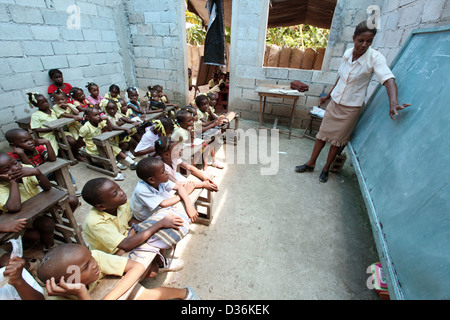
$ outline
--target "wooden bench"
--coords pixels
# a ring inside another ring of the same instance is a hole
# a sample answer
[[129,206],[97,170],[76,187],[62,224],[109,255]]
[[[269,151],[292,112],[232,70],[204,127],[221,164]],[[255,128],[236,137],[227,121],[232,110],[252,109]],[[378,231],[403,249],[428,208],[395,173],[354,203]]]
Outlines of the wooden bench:
[[[199,207],[206,207],[207,213],[202,215],[199,211],[199,216],[195,223],[209,225],[212,218],[212,192],[204,189],[195,189],[189,196],[196,209]],[[95,300],[100,300],[116,286],[121,279],[121,277],[115,276],[106,276],[101,280],[97,286],[91,293],[91,297]],[[130,258],[143,264],[146,272],[157,254],[148,250],[159,250],[145,243],[143,243],[138,247],[137,254],[132,254]],[[133,291],[141,279],[137,282],[124,294],[118,300],[126,300],[133,297]],[[186,178],[190,181],[196,182],[200,181],[197,177],[190,175]],[[180,202],[174,206],[185,210],[184,203]],[[125,256],[130,255],[127,252]],[[206,193],[206,198],[203,194]]]
[[32,129],[30,124],[31,122],[31,116],[29,117],[27,117],[19,119],[15,121],[18,125],[21,128],[28,131],[34,139],[38,139],[39,137],[39,135]]
[[[85,246],[85,243],[80,229],[68,202],[68,193],[62,190],[52,187],[50,190],[41,192],[29,199],[23,202],[21,210],[15,213],[3,213],[0,217],[0,223],[4,221],[21,219],[25,218],[29,226],[32,222],[38,216],[46,214],[53,218],[56,224],[55,231],[55,243],[60,243],[64,242],[69,243],[78,243]],[[11,238],[15,238],[24,233],[25,229],[18,233],[0,233],[0,243]]]

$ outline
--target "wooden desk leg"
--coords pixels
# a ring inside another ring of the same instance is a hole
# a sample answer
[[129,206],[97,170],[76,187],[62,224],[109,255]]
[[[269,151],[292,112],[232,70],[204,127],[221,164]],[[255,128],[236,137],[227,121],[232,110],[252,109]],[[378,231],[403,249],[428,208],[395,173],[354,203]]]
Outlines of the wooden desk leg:
[[63,186],[67,191],[70,195],[76,195],[76,191],[70,175],[68,167],[63,167],[60,169],[55,171],[55,177],[59,185]]
[[260,107],[259,122],[259,128],[260,130],[262,125],[263,111],[263,98],[264,97],[260,96]]
[[295,112],[296,108],[296,103],[297,105],[298,98],[295,98],[294,101],[292,108],[290,117],[291,121],[289,129],[289,139],[291,138],[291,134],[294,121]]
[[[71,165],[75,165],[78,162],[73,155],[70,144],[69,144],[63,128],[58,128],[58,129],[54,131],[54,133],[57,137],[59,136],[61,141],[60,142],[60,148],[65,151],[66,151],[68,159],[69,160]],[[61,148],[61,144],[63,145]]]

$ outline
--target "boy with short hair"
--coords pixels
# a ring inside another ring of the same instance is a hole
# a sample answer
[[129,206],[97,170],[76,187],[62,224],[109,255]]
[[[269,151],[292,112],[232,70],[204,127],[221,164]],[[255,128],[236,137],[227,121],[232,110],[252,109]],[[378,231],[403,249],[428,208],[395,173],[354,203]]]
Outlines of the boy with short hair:
[[34,139],[28,131],[20,128],[17,128],[6,131],[5,137],[13,151],[8,153],[9,155],[23,164],[27,164],[35,167],[47,161],[52,162],[56,160],[56,155],[48,139]]
[[132,196],[130,205],[133,216],[139,221],[143,221],[147,219],[159,210],[163,208],[169,208],[181,201],[185,202],[186,212],[192,222],[197,219],[198,213],[190,200],[189,195],[195,188],[195,184],[191,181],[187,182],[183,185],[177,184],[169,180],[169,175],[165,168],[164,162],[158,158],[149,157],[140,160],[136,168],[136,172],[141,181],[138,182]]
[[[117,183],[107,178],[96,178],[87,182],[83,188],[82,193],[83,199],[89,204],[93,206],[85,219],[83,228],[84,234],[91,250],[98,250],[112,254],[120,255],[133,250],[140,245],[146,242],[153,246],[159,240],[153,236],[159,229],[181,228],[186,228],[187,222],[180,217],[175,215],[169,215],[163,219],[145,228],[138,228],[138,233],[131,229],[132,225],[140,222],[132,218],[130,207],[127,196]],[[159,272],[175,271],[178,267],[173,264],[170,269],[164,269],[158,272],[158,264],[154,262],[149,271],[149,277],[154,277]]]
[[[46,289],[49,296],[59,296],[67,298],[73,298],[81,300],[88,300],[92,299],[90,294],[104,275],[111,275],[122,276],[122,278],[116,287],[102,298],[105,300],[114,300],[120,298],[134,283],[140,279],[145,270],[142,264],[124,257],[105,253],[97,250],[90,251],[85,247],[80,244],[61,244],[44,256],[38,268],[37,273],[39,279],[46,284]],[[147,289],[138,284],[132,293],[135,300],[158,300],[173,299],[198,300],[200,299],[191,288],[180,289],[176,288],[160,287],[152,289]]]

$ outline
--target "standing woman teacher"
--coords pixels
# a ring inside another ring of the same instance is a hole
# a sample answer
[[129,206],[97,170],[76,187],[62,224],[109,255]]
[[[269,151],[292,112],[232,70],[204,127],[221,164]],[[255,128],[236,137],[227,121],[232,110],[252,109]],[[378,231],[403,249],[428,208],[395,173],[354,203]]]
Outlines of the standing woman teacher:
[[368,84],[373,73],[386,89],[390,101],[389,115],[393,121],[398,112],[410,104],[399,105],[397,98],[397,86],[395,82],[395,77],[387,65],[385,57],[380,53],[370,47],[376,34],[376,28],[369,28],[366,21],[362,21],[355,29],[353,37],[354,47],[349,49],[345,52],[338,72],[340,77],[328,95],[320,99],[320,105],[332,98],[326,109],[311,156],[308,162],[303,165],[294,167],[296,172],[313,171],[318,157],[326,142],[331,144],[326,163],[319,177],[319,182],[327,182],[330,166],[341,148],[346,145],[358,120],[364,101]]

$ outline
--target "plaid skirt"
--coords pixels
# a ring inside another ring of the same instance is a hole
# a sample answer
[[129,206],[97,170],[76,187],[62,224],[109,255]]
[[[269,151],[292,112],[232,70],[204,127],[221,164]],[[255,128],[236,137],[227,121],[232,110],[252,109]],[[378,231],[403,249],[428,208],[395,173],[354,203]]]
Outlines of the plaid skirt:
[[350,107],[338,104],[331,100],[326,109],[319,131],[315,138],[328,142],[337,147],[345,146],[349,140],[352,132],[357,123],[360,114],[363,108],[361,107]]

